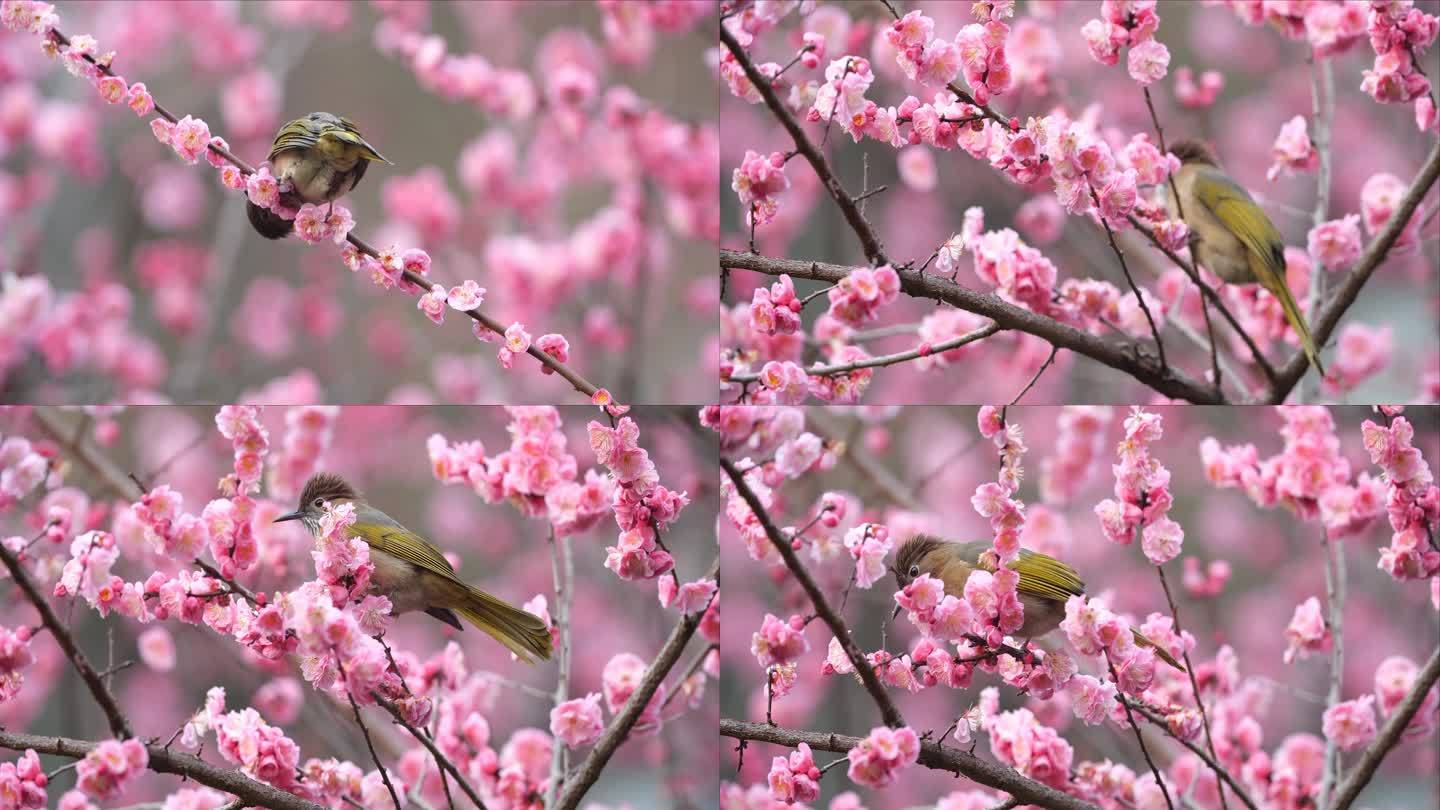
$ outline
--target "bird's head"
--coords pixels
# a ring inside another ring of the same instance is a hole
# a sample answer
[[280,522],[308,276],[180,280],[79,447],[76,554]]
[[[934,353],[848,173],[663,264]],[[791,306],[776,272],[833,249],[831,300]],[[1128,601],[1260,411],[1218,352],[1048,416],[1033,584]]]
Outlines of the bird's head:
[[298,508],[294,511],[275,518],[274,522],[301,520],[312,532],[318,526],[326,504],[356,501],[360,498],[353,487],[340,476],[330,473],[321,472],[311,476],[304,485],[299,501]]
[[[917,534],[904,542],[897,553],[896,562],[890,569],[897,582],[897,589],[904,589],[922,573],[921,562],[925,556],[935,549],[944,541],[929,535]],[[900,610],[898,604],[891,618],[897,616]]]
[[1182,165],[1194,163],[1215,166],[1219,166],[1213,151],[1203,141],[1186,139],[1169,145],[1168,151],[1173,154],[1181,161]]

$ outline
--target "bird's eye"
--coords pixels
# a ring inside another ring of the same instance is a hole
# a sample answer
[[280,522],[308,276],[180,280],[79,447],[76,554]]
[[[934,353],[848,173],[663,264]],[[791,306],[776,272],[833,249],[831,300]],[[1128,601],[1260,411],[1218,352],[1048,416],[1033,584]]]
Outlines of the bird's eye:
[[920,570],[918,565],[912,565],[909,571],[909,575],[912,579],[918,577]]
[[313,505],[318,508],[322,507],[324,502],[322,498],[317,498],[313,500]]

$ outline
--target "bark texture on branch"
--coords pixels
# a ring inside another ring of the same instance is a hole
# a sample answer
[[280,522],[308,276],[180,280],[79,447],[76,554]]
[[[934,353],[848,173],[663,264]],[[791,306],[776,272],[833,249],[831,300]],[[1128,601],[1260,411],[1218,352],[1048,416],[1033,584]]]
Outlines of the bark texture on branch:
[[[986,761],[958,748],[945,747],[929,741],[922,741],[918,763],[928,768],[950,772],[991,788],[1004,791],[1022,802],[1051,810],[1099,810],[1094,805],[1024,776],[1013,769]],[[720,735],[739,740],[763,742],[793,748],[804,742],[813,749],[843,753],[859,745],[861,738],[847,735],[815,731],[796,730],[759,723],[752,723],[722,718],[720,722]]]
[[[251,778],[238,770],[219,767],[190,754],[166,749],[159,745],[146,745],[149,760],[147,768],[152,771],[186,777],[196,782],[234,795],[241,799],[245,806],[256,806],[280,810],[326,810],[322,806]],[[41,736],[0,730],[0,747],[18,751],[33,749],[38,753],[80,759],[98,746],[98,742],[50,736]]]
[[[975,291],[944,278],[910,269],[897,269],[903,291],[912,297],[936,300],[991,319],[1002,329],[1023,331],[1045,340],[1055,346],[1073,351],[1131,376],[1165,396],[1198,404],[1226,404],[1210,384],[1196,380],[1173,368],[1159,369],[1151,355],[1144,354],[1137,343],[1110,341],[1005,301],[994,295]],[[782,275],[834,283],[849,274],[853,267],[801,260],[777,259],[723,248],[720,253],[721,268],[753,271],[775,276]]]

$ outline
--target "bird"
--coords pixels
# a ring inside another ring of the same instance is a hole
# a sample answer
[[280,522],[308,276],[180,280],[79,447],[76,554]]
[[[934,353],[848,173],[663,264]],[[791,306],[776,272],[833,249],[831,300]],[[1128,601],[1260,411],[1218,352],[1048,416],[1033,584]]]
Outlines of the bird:
[[[1008,565],[1019,574],[1018,596],[1023,606],[1024,620],[1016,636],[1027,639],[1038,638],[1056,629],[1065,618],[1065,602],[1071,596],[1084,596],[1086,586],[1072,567],[1052,557],[1021,548],[1018,557]],[[990,541],[954,542],[918,533],[900,546],[892,572],[902,589],[923,573],[942,580],[947,594],[963,599],[965,584],[971,572],[981,567],[993,571],[993,555],[988,569],[983,556],[994,547]],[[1184,672],[1184,667],[1168,652],[1136,629],[1131,628],[1135,641],[1139,646],[1152,648],[1157,656],[1171,666]],[[899,613],[898,605],[891,618]]]
[[[356,125],[348,119],[326,112],[312,112],[306,116],[292,120],[280,129],[267,156],[274,178],[291,184],[291,190],[281,196],[283,201],[296,207],[304,203],[317,204],[333,201],[356,187],[373,160],[393,165],[362,137]],[[247,215],[254,229],[266,238],[279,239],[289,234],[293,228],[293,222],[268,209],[247,201]]]
[[1287,321],[1297,334],[1309,362],[1324,376],[1324,371],[1311,333],[1286,281],[1284,243],[1276,227],[1247,191],[1220,168],[1213,152],[1203,142],[1184,140],[1171,145],[1168,151],[1181,161],[1181,168],[1173,175],[1174,186],[1167,185],[1167,206],[1171,216],[1182,219],[1198,239],[1194,247],[1196,261],[1227,282],[1239,284],[1258,283],[1278,299]]
[[350,535],[366,542],[369,548],[369,557],[374,566],[369,588],[370,593],[388,597],[392,605],[391,615],[419,610],[463,632],[460,616],[497,640],[527,664],[534,664],[534,658],[549,659],[553,641],[547,625],[538,617],[463,582],[438,548],[364,500],[348,482],[334,473],[316,472],[305,482],[297,510],[275,517],[274,523],[299,520],[313,536],[318,536],[327,505],[354,504],[356,521],[347,528]]

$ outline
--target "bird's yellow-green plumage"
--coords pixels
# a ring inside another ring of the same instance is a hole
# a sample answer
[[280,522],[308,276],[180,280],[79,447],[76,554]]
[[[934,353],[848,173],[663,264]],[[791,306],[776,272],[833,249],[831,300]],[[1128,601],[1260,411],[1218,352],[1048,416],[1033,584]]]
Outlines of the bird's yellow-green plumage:
[[343,479],[328,473],[317,473],[308,480],[301,494],[300,509],[277,520],[301,520],[313,534],[317,532],[326,504],[349,502],[355,506],[355,521],[347,531],[367,543],[374,568],[369,591],[389,597],[394,615],[419,609],[461,630],[455,613],[504,645],[525,663],[551,656],[552,640],[549,629],[540,618],[464,582],[437,547],[364,501]]
[[1170,213],[1181,216],[1199,240],[1195,250],[1197,262],[1230,283],[1258,283],[1278,299],[1288,323],[1297,334],[1308,359],[1323,376],[1324,372],[1312,335],[1286,280],[1283,238],[1268,217],[1247,191],[1219,168],[1212,153],[1202,143],[1183,141],[1174,145],[1169,151],[1181,159],[1183,165],[1174,178],[1180,199],[1177,204],[1175,190],[1166,186]]
[[[372,161],[389,162],[362,136],[354,123],[346,118],[323,112],[314,112],[286,123],[277,134],[267,157],[274,177],[290,184],[291,190],[283,196],[284,201],[297,207],[304,203],[316,204],[333,201],[357,186]],[[281,238],[293,230],[292,222],[271,211],[248,202],[246,212],[257,231],[268,238]]]
[[[1024,622],[1018,634],[1027,638],[1041,636],[1055,629],[1063,619],[1065,602],[1071,597],[1085,595],[1085,584],[1071,566],[1051,556],[1023,549],[1008,566],[1020,576],[1017,588],[1024,611]],[[987,541],[953,542],[927,535],[917,535],[904,542],[897,553],[895,573],[901,588],[923,572],[944,582],[947,594],[963,599],[965,582],[975,569],[994,570],[994,556],[985,559],[993,544]],[[1133,627],[1132,634],[1138,645],[1153,649],[1157,657],[1178,670],[1184,671],[1184,667],[1168,652]]]

